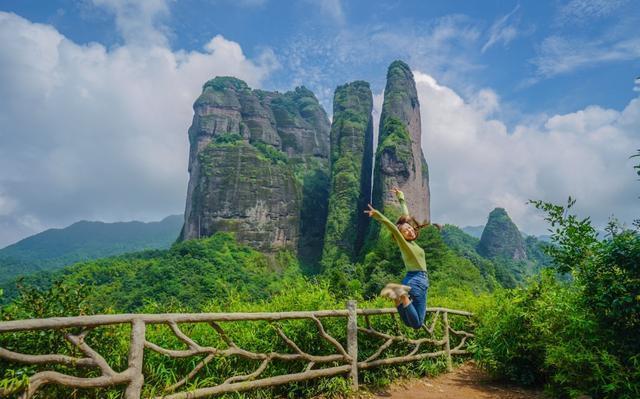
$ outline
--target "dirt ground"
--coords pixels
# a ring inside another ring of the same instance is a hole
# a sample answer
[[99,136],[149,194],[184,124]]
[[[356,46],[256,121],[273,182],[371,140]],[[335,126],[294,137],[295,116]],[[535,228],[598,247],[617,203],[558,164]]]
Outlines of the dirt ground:
[[493,398],[502,399],[543,399],[547,398],[541,392],[503,384],[491,380],[489,376],[477,368],[472,362],[468,362],[452,372],[435,377],[402,381],[393,385],[383,392],[372,392],[366,395],[370,398],[412,399],[485,399]]

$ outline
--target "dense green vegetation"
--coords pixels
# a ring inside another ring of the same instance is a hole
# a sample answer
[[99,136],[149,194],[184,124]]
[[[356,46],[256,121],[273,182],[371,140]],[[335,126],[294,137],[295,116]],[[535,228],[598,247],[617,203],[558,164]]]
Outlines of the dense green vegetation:
[[[112,310],[129,312],[138,310],[147,303],[174,304],[198,310],[212,298],[226,298],[232,295],[250,297],[254,300],[265,299],[275,292],[278,281],[287,270],[290,255],[283,253],[272,259],[248,247],[239,245],[231,233],[218,233],[211,237],[200,240],[193,240],[176,243],[170,250],[140,253],[79,263],[52,274],[40,274],[27,280],[30,284],[45,288],[55,281],[64,281],[67,286],[83,286],[89,288],[91,293],[84,302],[96,313]],[[274,274],[273,269],[280,271]]]
[[147,249],[168,248],[176,239],[182,224],[182,215],[175,215],[166,218],[159,222],[144,223],[140,222],[128,222],[110,223],[81,221],[62,229],[50,229],[22,240],[0,250],[0,286],[7,286],[11,280],[20,275],[30,274],[38,271],[55,270],[79,261],[100,258]]
[[384,121],[382,128],[384,135],[376,150],[378,160],[383,153],[393,156],[395,160],[403,164],[404,166],[404,170],[408,170],[412,155],[411,140],[409,133],[404,123],[397,118],[393,117],[387,117]]
[[[25,287],[15,301],[2,309],[0,316],[3,320],[47,317],[77,314],[128,312],[167,312],[190,311],[221,312],[338,309],[344,307],[344,300],[322,279],[310,279],[301,275],[298,261],[285,252],[272,259],[236,242],[231,234],[220,233],[208,238],[177,243],[168,251],[147,252],[79,264],[49,278],[60,281],[41,289]],[[151,396],[188,373],[199,359],[173,359],[147,352],[145,367],[145,395]],[[261,351],[286,348],[269,323],[223,323],[226,332],[243,348]],[[54,352],[72,355],[73,351],[57,332],[34,333],[0,334],[0,346],[12,350],[33,353]],[[114,368],[121,369],[125,367],[129,333],[127,326],[96,328],[86,339]],[[347,378],[337,377],[246,393],[247,397],[309,397],[321,394],[329,396],[349,391]],[[373,385],[385,385],[398,376],[415,376],[437,373],[445,368],[442,360],[426,360],[409,365],[383,368],[360,373],[364,382]],[[202,373],[206,378],[195,380],[190,387],[219,383],[230,375],[253,371],[257,366],[256,362],[230,358],[224,361],[210,363]],[[331,348],[319,342],[316,328],[309,321],[288,321],[279,323],[287,335],[303,349],[330,352]],[[35,365],[19,368],[0,363],[1,386],[18,386],[25,383],[25,377],[38,369]],[[183,329],[196,341],[225,346],[208,325],[182,325]],[[432,305],[454,306],[472,309],[484,300],[460,295],[456,298],[434,294],[430,300]],[[152,342],[168,347],[177,347],[181,345],[167,327],[150,326],[147,337]],[[345,319],[335,319],[324,322],[328,332],[341,341],[345,341]],[[298,371],[304,364],[276,363],[265,372],[266,376]],[[80,392],[79,397],[121,397],[117,390],[88,390]],[[358,350],[365,356],[372,354],[380,344],[379,340],[361,339]],[[52,386],[45,389],[43,397],[70,397],[71,389]],[[374,326],[383,331],[395,331],[396,325],[388,318],[373,318]],[[367,302],[359,302],[360,307],[383,307],[389,304],[379,297]],[[90,377],[93,372],[54,366],[57,371]],[[462,319],[453,321],[456,328],[463,328]],[[407,348],[392,348],[390,354]],[[405,330],[409,336],[415,332]]]
[[330,179],[327,166],[328,160],[316,158],[294,166],[294,175],[301,180],[302,193],[300,237],[298,245],[298,256],[304,271],[313,274],[319,271],[319,264],[322,254],[322,247],[321,243],[323,239],[327,217]]
[[323,267],[325,271],[335,266],[342,267],[342,263],[355,260],[364,239],[368,218],[364,213],[365,202],[369,195],[371,175],[371,163],[366,160],[371,158],[373,130],[371,113],[373,102],[371,91],[368,82],[357,81],[352,83],[340,86],[336,89],[334,99],[334,115],[331,132],[331,185],[322,259]]
[[575,397],[586,394],[595,397],[620,398],[640,398],[640,326],[640,234],[637,230],[620,227],[614,220],[608,227],[608,237],[600,241],[588,218],[581,220],[569,212],[575,201],[570,199],[566,207],[535,201],[534,205],[545,212],[553,231],[552,237],[553,245],[546,248],[558,273],[571,273],[571,281],[559,281],[550,269],[524,287],[511,290],[498,290],[491,305],[480,311],[481,320],[476,339],[476,356],[483,365],[497,375],[522,384],[545,384],[551,394],[558,397]]
[[[447,306],[475,311],[479,316],[474,349],[476,360],[497,376],[525,385],[544,385],[553,397],[577,397],[584,394],[606,398],[634,398],[640,396],[640,345],[637,338],[640,327],[640,233],[612,222],[603,241],[587,219],[580,220],[569,212],[574,203],[571,199],[566,207],[533,201],[533,205],[546,212],[552,231],[552,245],[541,247],[540,242],[529,236],[523,241],[529,259],[554,267],[515,289],[499,288],[517,286],[511,264],[480,256],[476,250],[479,240],[448,224],[441,232],[432,226],[422,230],[418,242],[425,250],[430,277],[429,306]],[[385,283],[402,279],[404,270],[398,249],[384,228],[378,241],[365,248],[366,256],[355,262],[342,258],[320,276],[309,278],[300,273],[303,267],[290,253],[282,252],[271,258],[236,242],[231,234],[220,233],[208,238],[177,243],[168,250],[148,251],[80,263],[55,273],[44,273],[27,279],[19,297],[0,311],[3,320],[97,313],[191,311],[282,311],[344,307],[345,298],[357,298],[361,307],[389,306],[376,295]],[[197,359],[175,360],[151,353],[147,354],[145,394],[156,394],[191,370]],[[56,332],[1,334],[0,347],[29,353],[50,352],[72,354],[72,349]],[[129,330],[125,326],[98,328],[86,338],[116,369],[125,367]],[[347,393],[347,379],[339,377],[246,393],[246,397],[308,396]],[[282,349],[270,324],[230,323],[224,327],[237,343],[251,350]],[[442,361],[424,361],[407,366],[382,368],[361,373],[365,383],[384,385],[397,376],[417,376],[442,371]],[[251,372],[256,366],[255,362],[234,359],[209,364],[202,374],[210,377],[192,382],[190,388],[218,383],[231,373]],[[303,348],[317,348],[317,334],[311,324],[303,321],[280,323],[285,333]],[[1,386],[20,386],[39,367],[33,366],[17,368],[0,363]],[[174,347],[179,344],[167,327],[150,327],[148,337],[153,342]],[[196,324],[183,327],[197,341],[222,344],[212,330]],[[290,372],[304,365],[279,363],[266,370],[266,376]],[[344,321],[334,320],[324,326],[338,339],[344,340]],[[120,397],[119,390],[83,391],[80,397]],[[71,390],[52,386],[43,391],[45,397],[68,397]],[[378,343],[362,340],[361,352],[372,353]],[[90,376],[92,372],[55,366],[61,372]],[[387,319],[374,321],[381,330],[395,328]],[[399,210],[388,207],[386,212],[393,219]],[[570,279],[557,279],[557,273],[571,275]]]
[[262,156],[267,159],[274,164],[284,164],[288,163],[288,158],[283,152],[272,146],[261,142],[257,142],[252,145],[257,148]]
[[516,282],[512,274],[509,270],[504,267],[504,263],[494,261],[481,256],[476,250],[479,239],[466,233],[456,226],[450,225],[445,225],[442,231],[442,238],[446,245],[451,248],[455,254],[470,261],[480,272],[487,283],[488,288],[492,290],[500,285],[504,287],[514,287]]

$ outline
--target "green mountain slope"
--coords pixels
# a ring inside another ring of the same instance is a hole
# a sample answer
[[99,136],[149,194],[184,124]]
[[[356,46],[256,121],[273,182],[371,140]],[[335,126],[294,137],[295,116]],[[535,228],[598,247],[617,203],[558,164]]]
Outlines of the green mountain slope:
[[[464,234],[468,237],[463,240],[459,238],[456,247],[463,252],[465,257],[475,257],[479,256],[493,263],[496,278],[504,287],[513,287],[524,282],[527,277],[537,274],[542,268],[549,265],[550,259],[543,251],[544,242],[533,236],[529,236],[521,232],[503,208],[496,208],[489,214],[488,221],[479,239],[460,231],[455,234]],[[477,232],[476,228],[465,227],[465,230],[472,234]]]
[[0,283],[20,275],[24,275],[45,270],[54,270],[79,261],[101,258],[140,250],[168,248],[176,239],[182,226],[183,219],[182,215],[172,215],[158,222],[143,223],[139,221],[111,223],[80,221],[62,229],[50,229],[22,240],[0,250]]
[[[295,273],[299,274],[296,261],[286,253],[281,253],[274,257],[269,257],[245,245],[238,244],[232,233],[217,233],[210,237],[186,241],[175,244],[168,250],[145,251],[77,263],[59,270],[37,273],[25,278],[23,284],[47,289],[53,281],[62,281],[69,286],[83,285],[89,288],[88,305],[97,312],[116,309],[120,311],[134,311],[148,303],[155,303],[161,306],[178,305],[197,311],[203,304],[212,300],[237,296],[255,301],[267,298],[274,292],[273,286],[278,284],[289,264],[296,264]],[[9,287],[5,293],[8,300],[16,294],[15,288]]]
[[516,226],[510,218],[504,208],[495,208],[489,215],[487,223],[482,233],[477,249],[478,253],[489,258],[503,257],[508,259],[519,260],[523,260],[527,259],[522,235]]

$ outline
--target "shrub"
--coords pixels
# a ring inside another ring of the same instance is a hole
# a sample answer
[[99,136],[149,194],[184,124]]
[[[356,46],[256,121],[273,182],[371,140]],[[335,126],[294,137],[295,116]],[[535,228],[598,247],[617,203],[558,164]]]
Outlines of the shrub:
[[480,325],[476,331],[475,355],[480,364],[497,375],[519,383],[530,384],[544,383],[552,394],[559,397],[575,397],[585,394],[595,397],[618,398],[640,398],[640,344],[637,339],[640,328],[640,236],[637,231],[622,229],[613,221],[608,228],[609,237],[600,242],[588,218],[581,220],[567,212],[576,202],[570,198],[566,207],[535,201],[535,206],[547,212],[547,218],[553,229],[552,239],[555,245],[547,247],[557,271],[571,274],[571,281],[561,283],[551,271],[545,272],[540,279],[533,281],[525,288],[497,291],[494,303],[481,312]]

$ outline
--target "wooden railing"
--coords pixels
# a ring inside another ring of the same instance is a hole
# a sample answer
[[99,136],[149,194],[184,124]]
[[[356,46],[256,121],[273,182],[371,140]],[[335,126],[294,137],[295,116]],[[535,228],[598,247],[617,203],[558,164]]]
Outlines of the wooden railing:
[[[50,370],[36,372],[29,377],[28,386],[20,391],[0,388],[0,397],[17,396],[29,399],[45,384],[56,384],[79,388],[102,388],[126,385],[124,397],[128,399],[140,398],[144,382],[143,367],[145,349],[173,358],[185,358],[193,356],[205,356],[188,374],[172,385],[165,388],[162,394],[149,397],[173,399],[200,398],[222,393],[247,390],[348,373],[354,390],[358,390],[358,371],[384,365],[398,364],[427,358],[444,357],[449,370],[452,366],[452,356],[466,354],[466,340],[474,334],[465,331],[453,329],[449,323],[449,315],[471,317],[472,313],[444,308],[428,308],[428,321],[422,328],[422,333],[410,338],[403,334],[395,315],[397,309],[356,309],[356,301],[348,301],[347,309],[296,312],[262,313],[135,314],[100,315],[23,320],[0,322],[0,334],[40,330],[80,329],[78,334],[63,332],[65,339],[82,354],[80,358],[61,354],[24,354],[0,348],[0,358],[11,363],[38,365],[62,365],[80,368],[93,368],[101,374],[96,377],[86,378],[69,375]],[[85,342],[86,335],[97,326],[129,324],[131,328],[127,369],[120,372],[114,371],[104,358]],[[262,353],[247,350],[238,346],[222,327],[220,322],[267,321],[272,323],[276,333],[290,351]],[[233,356],[259,361],[259,366],[252,373],[231,376],[218,385],[180,391],[216,358]],[[331,354],[314,354],[303,351],[278,325],[281,320],[307,319],[314,323],[320,338],[336,350]],[[179,326],[183,323],[206,323],[216,332],[226,348],[205,346],[194,341]],[[165,324],[188,349],[168,349],[148,340],[145,332],[147,325]],[[303,372],[259,378],[272,361],[299,361],[307,363]],[[327,333],[321,320],[328,318],[347,318],[346,346]],[[358,357],[358,334],[383,341],[375,352],[362,361]],[[378,331],[371,322],[371,318],[387,315],[393,318],[396,326],[394,333]],[[403,355],[382,356],[394,343],[410,347],[409,352]],[[424,351],[425,346],[438,349],[432,352]],[[364,320],[364,326],[358,326],[358,316]],[[441,337],[436,337],[436,330],[440,331]]]

